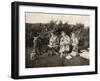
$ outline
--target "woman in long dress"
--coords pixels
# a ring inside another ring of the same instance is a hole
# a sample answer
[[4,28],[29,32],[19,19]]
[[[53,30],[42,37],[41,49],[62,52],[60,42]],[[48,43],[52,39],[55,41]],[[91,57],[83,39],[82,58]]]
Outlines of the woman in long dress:
[[73,48],[71,54],[73,56],[79,55],[78,54],[78,42],[79,44],[78,39],[75,34],[76,33],[72,33],[71,36],[72,44]]
[[[63,30],[61,33],[60,46],[60,48],[59,53],[60,51],[60,55],[61,59],[62,57],[67,55],[70,48],[69,46],[70,44],[70,37],[67,35],[66,34]],[[70,58],[71,58],[71,57],[70,56]]]
[[54,54],[58,54],[59,44],[59,37],[53,32],[50,33],[51,36],[49,41],[49,45],[48,45],[50,49],[51,49]]

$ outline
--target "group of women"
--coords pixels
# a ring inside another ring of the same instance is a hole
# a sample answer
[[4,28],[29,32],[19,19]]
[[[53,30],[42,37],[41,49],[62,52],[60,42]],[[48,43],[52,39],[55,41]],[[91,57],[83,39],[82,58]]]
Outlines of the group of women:
[[[61,31],[60,36],[61,37],[56,36],[58,35],[53,32],[51,32],[51,36],[49,41],[49,45],[48,46],[53,49],[57,52],[59,52],[56,54],[60,54],[61,59],[63,57],[65,57],[67,59],[71,59],[72,57],[77,55],[78,53],[78,39],[74,32],[71,33],[71,36],[69,36],[65,33],[67,32]],[[71,52],[69,52],[71,47],[72,47],[72,48]]]
[[[67,59],[71,59],[72,57],[77,55],[78,53],[78,39],[75,33],[73,31],[70,36],[65,33],[67,32],[61,31],[59,37],[53,30],[51,33],[50,31],[49,44],[46,46],[50,49],[45,49],[46,51],[49,50],[49,54],[50,52],[54,52],[51,54],[59,54],[60,55],[60,59],[61,58],[65,57]],[[34,44],[34,49],[31,54],[30,57],[32,59],[37,56],[44,54],[45,53],[42,53],[44,47],[42,39],[44,40],[46,39],[41,38],[40,34],[38,37],[34,37],[34,42],[33,40]],[[71,52],[70,50],[71,48]]]

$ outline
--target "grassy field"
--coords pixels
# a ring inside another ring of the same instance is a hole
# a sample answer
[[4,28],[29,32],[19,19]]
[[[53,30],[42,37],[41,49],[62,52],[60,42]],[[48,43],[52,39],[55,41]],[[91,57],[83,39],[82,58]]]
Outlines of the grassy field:
[[37,60],[30,60],[30,54],[32,51],[33,50],[32,47],[31,48],[27,48],[26,51],[26,68],[30,68],[39,67],[51,67],[64,66],[78,66],[85,65],[89,65],[89,60],[84,58],[80,56],[73,57],[72,59],[68,60],[64,58],[60,58],[60,56],[58,55],[53,55],[49,56],[45,54],[41,55],[41,57],[36,59]]

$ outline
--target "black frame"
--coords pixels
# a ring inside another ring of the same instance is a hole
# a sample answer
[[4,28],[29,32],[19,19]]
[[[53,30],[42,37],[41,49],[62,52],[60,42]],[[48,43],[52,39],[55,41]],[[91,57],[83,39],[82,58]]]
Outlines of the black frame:
[[[96,74],[98,73],[97,66],[97,59],[98,61],[97,56],[97,48],[98,50],[97,45],[97,23],[98,25],[97,20],[97,12],[98,14],[97,10],[98,11],[96,6],[88,6],[72,5],[56,4],[40,3],[23,2],[22,2],[12,2],[11,6],[12,4],[11,10],[12,8],[12,14],[11,14],[12,16],[11,21],[12,19],[11,23],[12,27],[11,30],[12,28],[11,36],[12,34],[11,43],[11,48],[12,46],[11,53],[12,51],[11,56],[11,77],[14,79],[18,79],[33,78],[37,78],[46,77],[50,77],[65,76],[80,75]],[[19,48],[18,50],[19,46],[19,6],[22,5],[33,6],[31,5],[35,6],[39,6],[50,7],[67,8],[72,8],[76,9],[74,8],[81,9],[90,9],[95,10],[95,71],[83,72],[71,73],[67,73],[53,74],[37,75],[21,76],[19,76]]]

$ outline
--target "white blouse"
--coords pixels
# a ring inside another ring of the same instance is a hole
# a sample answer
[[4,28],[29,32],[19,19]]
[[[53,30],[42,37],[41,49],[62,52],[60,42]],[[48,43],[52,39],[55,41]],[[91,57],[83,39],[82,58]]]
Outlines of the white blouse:
[[60,41],[60,45],[65,45],[70,43],[70,39],[68,35],[63,36],[65,37],[61,37]]

